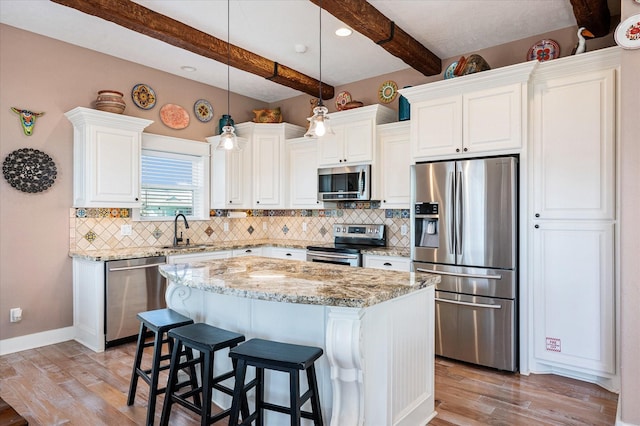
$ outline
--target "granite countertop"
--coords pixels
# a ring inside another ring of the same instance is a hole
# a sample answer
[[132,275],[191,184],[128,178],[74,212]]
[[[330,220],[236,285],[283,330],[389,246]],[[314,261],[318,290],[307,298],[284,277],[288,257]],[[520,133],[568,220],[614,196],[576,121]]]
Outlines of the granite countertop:
[[352,307],[368,307],[436,284],[441,279],[437,275],[425,273],[403,272],[363,268],[279,259],[273,259],[255,256],[248,256],[221,260],[165,265],[159,267],[160,273],[174,284],[195,288],[216,293],[263,300],[318,305]]
[[[178,248],[172,247],[159,247],[153,246],[116,249],[98,250],[71,250],[68,256],[93,261],[106,261],[136,258],[200,253],[268,246],[288,248],[303,249],[310,245],[326,244],[326,242],[316,242],[304,240],[282,240],[266,239],[264,240],[253,240],[200,244],[194,243],[189,246],[182,246]],[[380,247],[362,250],[362,254],[409,257],[410,253],[409,248]]]

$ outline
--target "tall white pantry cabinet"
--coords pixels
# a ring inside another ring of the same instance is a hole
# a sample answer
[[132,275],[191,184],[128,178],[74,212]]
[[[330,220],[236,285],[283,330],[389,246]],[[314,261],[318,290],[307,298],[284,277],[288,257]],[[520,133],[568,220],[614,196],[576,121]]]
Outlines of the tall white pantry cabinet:
[[572,58],[540,64],[531,81],[532,93],[531,112],[529,216],[529,285],[533,313],[531,370],[535,372],[555,372],[595,382],[614,390],[618,389],[616,370],[616,277],[615,258],[617,215],[616,200],[616,80],[619,73],[619,53],[616,48]]

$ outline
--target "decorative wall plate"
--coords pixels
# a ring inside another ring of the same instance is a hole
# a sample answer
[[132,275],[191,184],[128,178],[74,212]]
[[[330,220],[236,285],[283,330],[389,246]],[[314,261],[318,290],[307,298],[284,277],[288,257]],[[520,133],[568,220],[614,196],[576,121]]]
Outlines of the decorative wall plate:
[[627,49],[635,49],[640,48],[640,14],[636,14],[626,19],[618,25],[615,31],[614,36],[616,43],[621,47]]
[[194,113],[197,119],[202,122],[209,122],[213,117],[213,108],[209,102],[204,99],[200,99],[195,102],[194,107]]
[[190,119],[187,111],[182,107],[178,105],[172,104],[165,104],[160,110],[160,117],[162,122],[167,126],[173,129],[182,129],[186,128],[189,124]]
[[456,68],[458,64],[458,61],[455,61],[449,65],[446,69],[444,73],[444,79],[448,79],[456,77],[455,76],[454,71]]
[[393,81],[385,81],[380,87],[378,92],[378,96],[379,100],[383,103],[389,103],[395,99],[397,95],[397,84]]
[[136,84],[133,88],[131,93],[132,99],[135,105],[140,108],[146,110],[152,109],[156,103],[156,95],[154,90],[149,86],[145,84]]
[[57,169],[53,160],[45,153],[36,149],[26,148],[22,148],[9,153],[5,159],[2,167],[4,177],[11,186],[23,192],[30,193],[36,193],[44,191],[52,186],[57,176]]
[[351,102],[352,98],[349,92],[345,91],[341,91],[336,97],[335,106],[336,104],[336,109],[339,111],[343,110],[345,105],[349,102]]
[[527,61],[536,60],[542,62],[558,58],[560,55],[560,49],[559,45],[556,41],[549,39],[543,39],[534,44],[529,50],[527,54]]

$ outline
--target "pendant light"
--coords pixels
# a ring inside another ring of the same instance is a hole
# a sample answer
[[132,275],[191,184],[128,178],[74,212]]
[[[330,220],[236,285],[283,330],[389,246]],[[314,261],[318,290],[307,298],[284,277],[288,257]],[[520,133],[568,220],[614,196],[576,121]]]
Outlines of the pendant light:
[[227,108],[226,121],[221,134],[219,143],[216,148],[218,150],[239,150],[239,147],[236,136],[230,113],[230,38],[230,0],[227,0]]
[[309,129],[304,136],[310,138],[316,138],[324,136],[328,134],[334,134],[329,125],[328,109],[324,105],[322,99],[322,0],[320,0],[319,5],[319,101],[317,105],[313,110],[313,116],[306,119],[310,121]]

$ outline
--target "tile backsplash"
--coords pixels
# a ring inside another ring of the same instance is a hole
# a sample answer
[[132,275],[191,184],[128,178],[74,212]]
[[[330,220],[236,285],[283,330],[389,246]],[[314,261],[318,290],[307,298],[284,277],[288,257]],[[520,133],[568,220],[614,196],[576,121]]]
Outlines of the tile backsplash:
[[[318,242],[333,242],[332,230],[334,223],[385,223],[387,233],[387,243],[389,247],[408,248],[410,243],[410,230],[409,209],[387,209],[371,208],[370,203],[362,204],[349,203],[345,208],[318,210],[245,210],[241,211],[211,210],[209,220],[189,221],[189,229],[185,229],[183,222],[178,221],[178,232],[192,244],[207,244],[219,242],[262,240],[267,239]],[[70,249],[86,251],[154,246],[159,247],[172,245],[173,241],[174,221],[132,221],[130,209],[108,208],[70,208]],[[122,235],[123,224],[131,227],[131,235]],[[402,226],[406,226],[406,234],[402,235]]]

